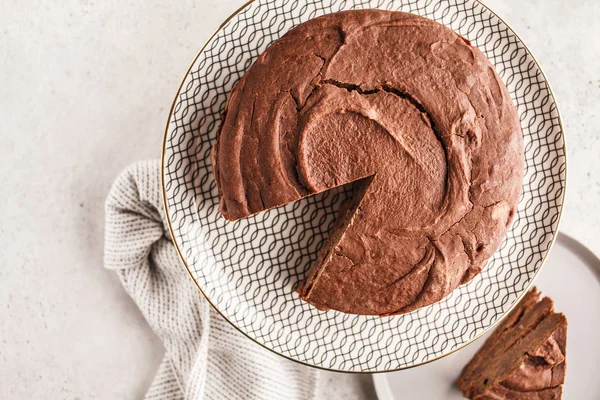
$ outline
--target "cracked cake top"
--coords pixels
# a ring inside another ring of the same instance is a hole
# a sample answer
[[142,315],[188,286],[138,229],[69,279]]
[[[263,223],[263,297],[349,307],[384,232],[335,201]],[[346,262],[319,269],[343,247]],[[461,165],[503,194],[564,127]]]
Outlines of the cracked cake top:
[[212,152],[214,172],[219,190],[221,212],[228,220],[235,220],[345,184],[357,181],[354,199],[340,211],[336,226],[300,289],[301,297],[322,309],[334,309],[354,314],[388,315],[402,313],[436,302],[477,274],[501,242],[513,218],[520,195],[523,172],[523,141],[519,119],[505,86],[486,57],[467,40],[437,22],[406,13],[372,10],[332,13],[301,24],[270,45],[235,86],[228,100],[217,140]]

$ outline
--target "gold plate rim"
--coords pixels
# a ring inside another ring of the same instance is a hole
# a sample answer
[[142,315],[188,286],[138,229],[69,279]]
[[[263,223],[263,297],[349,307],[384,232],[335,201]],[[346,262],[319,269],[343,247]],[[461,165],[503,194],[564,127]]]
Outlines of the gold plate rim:
[[162,199],[165,216],[172,242],[176,249],[179,257],[190,277],[200,292],[215,311],[239,332],[252,341],[270,352],[301,365],[327,371],[352,374],[375,374],[392,372],[414,368],[430,363],[450,355],[474,342],[497,325],[520,301],[533,285],[544,265],[557,239],[565,205],[568,176],[567,146],[565,132],[557,100],[549,82],[541,66],[526,44],[510,25],[481,0],[472,0],[484,7],[506,26],[511,33],[519,40],[535,63],[545,81],[549,93],[555,105],[562,135],[565,164],[563,188],[561,199],[561,206],[555,232],[540,266],[534,275],[526,289],[520,294],[512,305],[495,321],[470,340],[444,354],[429,360],[412,365],[393,369],[369,371],[341,370],[315,365],[295,359],[279,352],[261,343],[250,336],[226,317],[212,302],[199,285],[190,270],[175,237],[169,213],[165,183],[165,154],[171,117],[181,90],[188,76],[199,57],[210,42],[224,26],[242,11],[257,0],[249,0],[235,11],[221,23],[196,54],[182,79],[170,109],[167,120],[161,152],[161,168],[160,172],[161,182]]

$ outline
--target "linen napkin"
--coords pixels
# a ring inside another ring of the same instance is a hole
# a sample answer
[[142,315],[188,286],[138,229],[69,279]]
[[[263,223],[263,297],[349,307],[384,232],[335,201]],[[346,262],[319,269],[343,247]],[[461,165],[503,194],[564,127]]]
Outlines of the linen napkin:
[[358,399],[375,397],[370,376],[326,372],[294,363],[263,348],[238,332],[212,308],[195,286],[180,260],[170,237],[162,205],[160,186],[160,164],[157,160],[133,164],[117,178],[106,201],[105,251],[105,267],[117,273],[124,288],[136,303],[150,326],[164,344],[165,354],[145,399]]

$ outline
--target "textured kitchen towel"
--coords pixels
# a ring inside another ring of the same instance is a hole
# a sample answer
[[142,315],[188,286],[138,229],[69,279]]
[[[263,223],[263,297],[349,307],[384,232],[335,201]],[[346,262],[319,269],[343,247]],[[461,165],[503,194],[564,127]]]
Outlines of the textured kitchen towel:
[[111,190],[106,203],[105,252],[105,267],[116,271],[126,291],[136,303],[153,330],[163,342],[166,352],[155,377],[146,395],[146,399],[356,399],[374,397],[370,377],[326,372],[303,366],[276,355],[246,338],[214,311],[195,286],[180,260],[170,237],[161,201],[160,182],[160,165],[158,161],[149,161],[132,165],[118,177]]

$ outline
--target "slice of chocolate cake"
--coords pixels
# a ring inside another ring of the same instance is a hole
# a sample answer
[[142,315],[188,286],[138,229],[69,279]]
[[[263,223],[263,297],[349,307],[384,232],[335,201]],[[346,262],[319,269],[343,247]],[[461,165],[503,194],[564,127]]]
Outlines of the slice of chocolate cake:
[[546,297],[540,300],[540,294],[534,287],[509,315],[505,318],[463,370],[457,384],[467,398],[481,400],[520,399],[550,400],[560,399],[562,395],[562,385],[564,381],[566,368],[566,345],[567,321],[563,314],[554,312],[552,300]]

